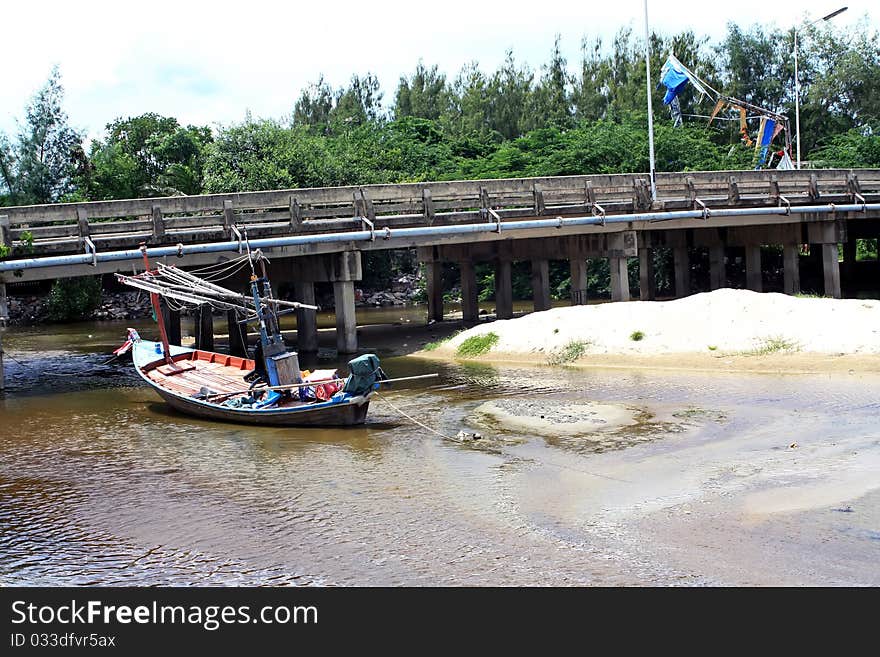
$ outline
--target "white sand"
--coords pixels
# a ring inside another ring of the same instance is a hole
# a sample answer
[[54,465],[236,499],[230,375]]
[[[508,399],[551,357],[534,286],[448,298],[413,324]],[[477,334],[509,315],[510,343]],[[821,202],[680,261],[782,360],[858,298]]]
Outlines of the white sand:
[[574,436],[600,432],[614,431],[622,427],[635,424],[637,411],[622,405],[589,401],[570,403],[542,399],[538,400],[526,399],[503,399],[485,402],[476,408],[475,412],[488,416],[503,428],[515,431],[523,431],[541,435],[556,436]]
[[[437,356],[454,353],[460,343],[471,336],[494,332],[500,340],[486,357],[491,359],[493,355],[548,355],[573,341],[587,341],[586,355],[610,355],[655,356],[673,354],[740,354],[763,350],[772,341],[790,346],[786,351],[835,355],[850,354],[880,354],[880,300],[802,298],[775,293],[760,293],[727,288],[666,302],[627,302],[556,308],[510,320],[501,320],[480,325],[456,335],[435,352]],[[630,337],[637,330],[644,334],[643,340],[635,341]]]

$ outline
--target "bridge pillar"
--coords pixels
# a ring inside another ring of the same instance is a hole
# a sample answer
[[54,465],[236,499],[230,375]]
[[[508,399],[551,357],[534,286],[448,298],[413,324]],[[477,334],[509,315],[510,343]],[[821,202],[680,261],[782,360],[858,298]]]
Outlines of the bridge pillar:
[[857,244],[856,239],[850,239],[843,243],[843,262],[841,266],[841,275],[842,281],[841,286],[849,289],[854,290],[856,284],[855,277],[855,269],[857,249]]
[[745,248],[746,274],[746,285],[747,289],[757,292],[763,292],[762,280],[761,249],[761,245],[747,245]]
[[427,285],[428,320],[439,322],[443,320],[443,294],[442,275],[443,263],[439,260],[433,259],[425,262]]
[[161,302],[161,308],[169,344],[178,346],[181,345],[182,328],[181,325],[181,315],[180,310],[174,310],[170,308],[164,298]]
[[[8,303],[6,287],[6,283],[0,283],[0,327],[4,327],[8,324],[9,318]],[[0,336],[0,391],[4,390],[5,384],[4,368],[3,359],[2,336]]]
[[[342,251],[344,252],[290,258],[288,264],[282,259],[275,263],[286,268],[283,274],[287,276],[289,281],[294,281],[294,293],[297,300],[314,306],[315,297],[314,282],[333,282],[337,348],[340,353],[354,353],[357,349],[357,331],[354,287],[355,281],[362,279],[362,260],[360,251]],[[315,311],[302,309],[297,312],[297,331],[298,351],[309,354],[314,354],[318,351],[317,322]]]
[[501,259],[496,262],[495,273],[495,287],[496,319],[510,319],[513,315],[512,292],[512,264],[510,260]]
[[195,339],[195,348],[206,351],[214,351],[213,316],[211,310],[211,306],[207,304],[202,304],[195,309],[193,320],[193,332]]
[[571,298],[571,305],[587,305],[587,268],[586,261],[582,258],[574,258],[570,260],[571,284],[570,290]]
[[[306,309],[298,309],[296,313],[297,327],[297,347],[299,352],[313,353],[318,351],[317,311]],[[315,295],[314,282],[295,282],[294,287],[295,297],[298,302],[311,305],[315,305]]]
[[821,254],[823,270],[824,288],[825,297],[841,298],[839,257],[838,250],[838,241],[846,242],[845,235],[841,235],[836,222],[817,222],[808,224],[808,235],[811,244],[819,244],[821,248]]
[[546,259],[536,259],[531,261],[531,279],[533,294],[533,306],[535,311],[541,311],[548,310],[551,306],[550,290],[549,271],[549,261]]
[[461,279],[462,318],[464,322],[469,323],[477,322],[479,317],[478,293],[475,269],[473,262],[471,260],[459,262]]
[[673,248],[673,253],[675,296],[681,298],[689,295],[691,290],[690,264],[689,259],[688,250],[686,246],[677,246]]
[[335,281],[334,286],[334,295],[336,322],[336,339],[338,352],[349,354],[357,351],[357,331],[354,286],[354,281]]
[[630,301],[629,279],[628,274],[627,258],[611,257],[609,261],[611,277],[611,301]]
[[625,231],[608,235],[607,242],[607,247],[611,278],[611,301],[629,301],[631,298],[629,285],[628,266],[628,257],[638,255],[637,246],[637,237],[635,231]]
[[793,295],[800,293],[799,251],[800,245],[796,243],[784,243],[783,248],[784,272],[784,294]]
[[5,283],[0,283],[0,327],[3,327],[7,325],[9,320],[9,315],[7,294],[6,285]]
[[649,248],[639,248],[639,261],[640,283],[639,287],[640,295],[640,300],[654,300],[656,295],[654,270],[653,249]]
[[840,273],[838,247],[837,243],[824,243],[821,245],[822,253],[824,288],[824,292],[825,296],[841,299]]
[[236,310],[230,309],[227,313],[228,341],[229,347],[229,354],[233,356],[248,357],[247,348],[247,324],[239,324],[238,317]]
[[709,247],[710,279],[710,290],[715,290],[725,287],[726,283],[725,256],[725,248],[723,244],[717,244]]

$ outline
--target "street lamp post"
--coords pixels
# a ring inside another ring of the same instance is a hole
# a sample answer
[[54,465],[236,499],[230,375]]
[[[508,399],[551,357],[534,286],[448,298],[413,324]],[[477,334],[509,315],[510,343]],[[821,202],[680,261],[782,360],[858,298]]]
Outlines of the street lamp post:
[[647,95],[649,146],[650,184],[651,195],[652,201],[656,201],[655,160],[652,107],[651,86],[650,59],[650,39],[648,23],[648,5],[647,0],[644,0],[645,28],[646,91]]
[[[796,132],[797,153],[796,169],[801,170],[801,149],[800,132],[799,109],[799,99],[800,93],[798,71],[798,38],[799,28],[796,27],[794,31],[794,68],[795,86]],[[819,22],[826,21],[846,11],[849,7],[845,6],[804,26],[805,29]]]

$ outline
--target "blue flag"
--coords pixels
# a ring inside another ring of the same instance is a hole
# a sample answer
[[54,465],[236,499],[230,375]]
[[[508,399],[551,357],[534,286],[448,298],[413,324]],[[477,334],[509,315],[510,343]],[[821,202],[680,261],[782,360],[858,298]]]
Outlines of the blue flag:
[[761,118],[758,136],[756,140],[756,169],[763,165],[766,160],[770,145],[775,134],[776,126],[775,120],[765,116]]
[[703,96],[707,93],[698,79],[685,67],[681,63],[674,55],[670,55],[661,69],[660,76],[660,81],[667,89],[663,102],[668,105],[672,102],[685,87],[689,81],[693,84],[697,91]]

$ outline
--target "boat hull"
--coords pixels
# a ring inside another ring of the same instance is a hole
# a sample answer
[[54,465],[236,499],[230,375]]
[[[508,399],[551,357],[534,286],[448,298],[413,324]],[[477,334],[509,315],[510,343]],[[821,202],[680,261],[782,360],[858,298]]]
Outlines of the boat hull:
[[155,386],[152,388],[175,410],[190,415],[212,420],[254,425],[275,426],[319,427],[332,426],[351,426],[365,423],[370,399],[363,398],[363,403],[343,403],[321,408],[285,411],[281,410],[271,411],[244,411],[212,405],[195,404]]
[[[191,396],[198,388],[190,388],[190,394],[183,394],[169,383],[169,377],[158,377],[158,381],[153,379],[158,368],[164,365],[164,359],[157,359],[160,345],[147,341],[141,341],[134,345],[133,361],[138,374],[169,406],[182,413],[210,420],[252,425],[306,427],[349,426],[364,424],[372,391],[362,395],[343,394],[320,402],[260,408],[240,408],[212,402]],[[200,367],[207,368],[216,360],[230,359],[226,356],[172,345],[170,354],[177,364],[190,364],[196,376],[201,372]],[[243,375],[249,373],[248,362],[238,359],[236,383],[232,385],[233,389],[245,385]],[[185,373],[178,378],[184,379],[190,375]]]

